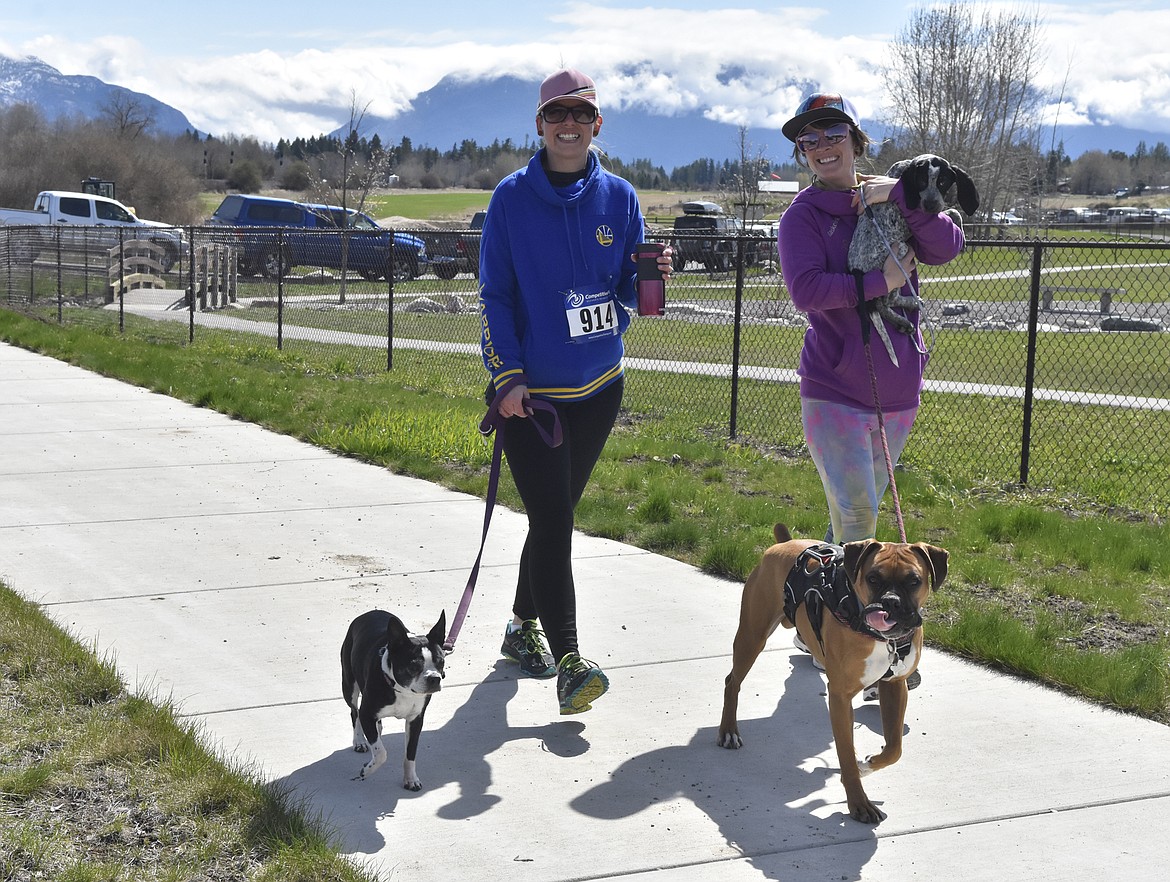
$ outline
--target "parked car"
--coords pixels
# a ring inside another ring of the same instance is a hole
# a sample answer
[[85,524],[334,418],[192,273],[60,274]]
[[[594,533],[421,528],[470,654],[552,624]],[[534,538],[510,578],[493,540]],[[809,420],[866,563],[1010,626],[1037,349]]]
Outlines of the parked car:
[[457,258],[466,271],[472,272],[477,279],[479,275],[480,248],[481,234],[486,216],[486,209],[474,213],[469,225],[469,231],[479,231],[472,235],[462,235],[456,243],[457,253]]
[[209,226],[235,228],[226,241],[241,248],[241,272],[273,277],[295,266],[311,266],[341,270],[344,238],[349,240],[345,257],[346,270],[353,270],[369,280],[384,278],[392,269],[395,281],[405,281],[420,276],[427,264],[425,244],[418,236],[385,230],[365,213],[336,206],[233,193],[226,197],[207,222]]
[[1105,221],[1112,224],[1130,223],[1139,220],[1141,210],[1135,207],[1111,207],[1105,211]]
[[0,209],[0,224],[54,226],[60,232],[40,239],[39,247],[47,247],[57,237],[65,248],[105,249],[115,246],[122,239],[127,238],[151,241],[162,248],[160,263],[164,271],[169,271],[178,260],[182,247],[182,234],[180,230],[161,222],[139,219],[132,210],[114,199],[93,194],[65,191],[48,190],[38,193],[32,210],[16,209]]
[[[715,203],[704,201],[694,201],[683,204],[683,215],[674,219],[673,230],[678,233],[703,233],[702,237],[672,239],[670,244],[674,253],[673,264],[676,271],[681,271],[690,262],[701,263],[709,272],[729,270],[734,264],[736,253],[736,238],[745,232],[741,220],[737,217],[724,214],[722,208]],[[746,242],[745,263],[749,266],[754,265],[767,255],[768,243],[763,238]],[[731,238],[718,238],[724,234]]]
[[[459,228],[425,231],[423,235],[431,268],[439,278],[447,280],[453,279],[460,273],[470,273],[478,278],[479,271],[479,235],[470,235],[467,230]],[[473,231],[481,231],[486,211],[476,211],[467,229]]]

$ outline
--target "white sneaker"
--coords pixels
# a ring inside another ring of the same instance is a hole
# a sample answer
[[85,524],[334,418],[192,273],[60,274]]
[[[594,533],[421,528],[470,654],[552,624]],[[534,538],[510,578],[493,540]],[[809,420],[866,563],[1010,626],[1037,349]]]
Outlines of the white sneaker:
[[[799,650],[807,654],[811,655],[811,652],[808,647],[801,638],[798,632],[794,630],[793,637],[793,645]],[[814,667],[819,670],[823,671],[824,667],[814,656],[812,660]]]
[[[862,694],[863,701],[877,701],[879,697],[877,683],[865,687]],[[907,689],[912,690],[918,687],[921,683],[921,675],[917,669],[907,678]]]

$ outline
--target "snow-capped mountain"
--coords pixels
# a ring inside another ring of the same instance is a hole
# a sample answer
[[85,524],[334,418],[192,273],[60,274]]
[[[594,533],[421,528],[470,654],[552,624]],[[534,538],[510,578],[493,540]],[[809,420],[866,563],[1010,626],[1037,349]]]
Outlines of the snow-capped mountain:
[[62,118],[96,119],[105,115],[107,109],[118,104],[125,107],[128,101],[134,101],[142,111],[153,117],[153,132],[163,134],[180,134],[194,128],[183,113],[151,96],[106,83],[96,77],[65,75],[55,68],[32,56],[20,59],[0,55],[0,106],[27,104],[36,107],[46,119],[52,121]]

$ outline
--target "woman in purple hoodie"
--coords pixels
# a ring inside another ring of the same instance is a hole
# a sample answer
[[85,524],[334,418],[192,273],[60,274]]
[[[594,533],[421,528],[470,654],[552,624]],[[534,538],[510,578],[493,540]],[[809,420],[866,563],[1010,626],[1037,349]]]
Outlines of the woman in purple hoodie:
[[[795,143],[794,158],[812,172],[812,185],[800,192],[782,217],[777,235],[782,274],[796,308],[807,314],[809,322],[798,367],[805,439],[824,485],[831,520],[827,540],[841,543],[875,537],[879,503],[889,484],[862,335],[858,283],[847,267],[847,252],[863,206],[889,200],[899,206],[911,231],[910,250],[899,265],[891,256],[882,268],[865,273],[861,286],[866,302],[911,284],[918,289],[916,263],[943,264],[954,258],[964,245],[963,231],[945,215],[907,209],[900,179],[858,174],[857,161],[866,154],[870,139],[861,130],[854,105],[837,94],[819,93],[806,98],[781,132]],[[906,315],[915,327],[909,336],[889,327],[896,363],[875,338],[872,361],[892,461],[900,456],[917,413],[927,355],[918,328],[918,311]]]

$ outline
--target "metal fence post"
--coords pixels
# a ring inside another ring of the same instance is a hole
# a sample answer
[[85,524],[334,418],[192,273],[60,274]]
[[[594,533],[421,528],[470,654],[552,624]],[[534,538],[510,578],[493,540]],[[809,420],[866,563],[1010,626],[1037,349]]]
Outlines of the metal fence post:
[[1038,318],[1043,247],[1038,241],[1033,246],[1031,265],[1026,367],[1023,403],[1023,413],[1019,485],[1026,488],[1029,479],[1030,449],[1034,396],[1036,351],[1038,336]]
[[119,304],[118,309],[119,323],[119,332],[125,333],[125,309],[124,311],[126,289],[125,272],[124,243],[125,238],[124,233],[124,228],[119,228],[118,232],[119,276]]
[[393,243],[391,245],[387,276],[387,336],[386,359],[386,372],[392,371],[393,366],[393,344],[394,322],[393,316],[394,296],[394,250]]
[[277,279],[277,350],[283,350],[283,308],[284,264],[284,228],[278,228],[277,233],[277,262],[278,266]]
[[733,328],[733,345],[732,352],[729,427],[729,436],[733,441],[737,436],[739,376],[741,348],[742,310],[743,301],[745,249],[744,235],[740,234],[736,240],[736,267],[735,302]]
[[193,343],[194,339],[196,300],[195,246],[195,226],[188,227],[188,279],[189,343]]
[[59,325],[63,323],[63,276],[60,229],[55,229],[56,259],[56,277],[57,299],[57,316]]

